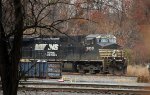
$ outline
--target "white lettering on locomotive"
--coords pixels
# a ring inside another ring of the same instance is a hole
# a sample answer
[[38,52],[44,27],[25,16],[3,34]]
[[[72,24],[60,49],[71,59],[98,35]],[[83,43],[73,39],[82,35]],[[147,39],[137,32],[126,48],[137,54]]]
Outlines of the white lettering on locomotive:
[[49,46],[48,50],[58,50],[58,44],[49,44]]
[[117,51],[115,50],[113,50],[112,55],[112,57],[116,57],[117,55]]
[[47,55],[45,56],[56,56],[58,55],[54,52],[47,52]]
[[60,45],[56,44],[35,44],[35,50],[58,50],[58,46]]

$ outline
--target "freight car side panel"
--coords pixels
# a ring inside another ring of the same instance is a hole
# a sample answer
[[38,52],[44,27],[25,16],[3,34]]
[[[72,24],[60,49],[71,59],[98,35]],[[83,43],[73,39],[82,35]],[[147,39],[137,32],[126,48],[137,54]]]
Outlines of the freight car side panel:
[[61,69],[62,71],[61,67],[61,63],[59,62],[55,63],[57,62],[21,62],[19,65],[20,69],[20,73],[25,75],[24,76],[24,77],[35,78],[61,78],[62,74],[60,73],[62,73]]

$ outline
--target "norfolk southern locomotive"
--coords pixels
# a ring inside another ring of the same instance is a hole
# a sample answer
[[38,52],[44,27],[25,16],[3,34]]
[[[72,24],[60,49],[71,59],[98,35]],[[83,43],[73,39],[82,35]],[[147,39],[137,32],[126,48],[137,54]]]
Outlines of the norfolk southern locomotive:
[[89,34],[91,35],[81,36],[74,36],[66,37],[68,36],[48,37],[33,37],[35,38],[24,37],[23,41],[22,58],[22,59],[26,59],[30,60],[39,61],[60,62],[62,63],[62,70],[64,71],[68,71],[84,73],[92,73],[90,74],[99,73],[121,74],[125,74],[126,73],[127,65],[126,60],[124,56],[124,52],[121,47],[116,42],[116,38],[114,35],[96,34]]

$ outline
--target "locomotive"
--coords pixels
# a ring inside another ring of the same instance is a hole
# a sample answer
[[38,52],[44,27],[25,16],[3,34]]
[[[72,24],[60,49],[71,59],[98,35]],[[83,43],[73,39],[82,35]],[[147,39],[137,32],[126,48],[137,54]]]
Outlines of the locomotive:
[[92,34],[88,35],[68,36],[38,37],[24,37],[23,39],[22,54],[22,58],[21,60],[39,61],[54,62],[61,62],[62,66],[62,71],[73,72],[88,73],[92,74],[101,73],[108,73],[113,74],[122,75],[126,73],[127,65],[126,59],[124,55],[125,53],[120,45],[117,44],[116,38],[114,35],[102,34]]

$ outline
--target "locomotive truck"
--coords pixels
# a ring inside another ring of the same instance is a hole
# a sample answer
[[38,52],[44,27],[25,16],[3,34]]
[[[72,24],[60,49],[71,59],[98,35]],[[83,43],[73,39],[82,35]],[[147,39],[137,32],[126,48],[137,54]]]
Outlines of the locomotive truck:
[[125,53],[120,45],[117,44],[116,38],[114,35],[102,34],[92,34],[88,35],[69,36],[65,36],[37,37],[24,37],[23,39],[22,58],[21,60],[29,60],[32,62],[34,59],[34,62],[42,61],[47,62],[61,62],[62,66],[62,71],[72,72],[89,73],[93,74],[98,73],[108,73],[113,74],[122,75],[126,73],[127,65],[126,59],[124,55]]

